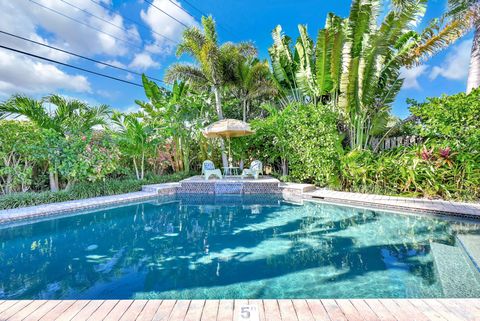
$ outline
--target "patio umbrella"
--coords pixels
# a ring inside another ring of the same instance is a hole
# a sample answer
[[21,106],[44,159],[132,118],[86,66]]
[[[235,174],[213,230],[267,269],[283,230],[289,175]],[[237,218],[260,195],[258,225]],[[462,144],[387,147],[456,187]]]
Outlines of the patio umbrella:
[[233,119],[224,119],[213,123],[208,126],[202,131],[203,135],[207,138],[229,138],[229,161],[231,164],[230,142],[230,138],[234,137],[238,137],[250,135],[256,132],[252,129],[248,123],[239,120]]

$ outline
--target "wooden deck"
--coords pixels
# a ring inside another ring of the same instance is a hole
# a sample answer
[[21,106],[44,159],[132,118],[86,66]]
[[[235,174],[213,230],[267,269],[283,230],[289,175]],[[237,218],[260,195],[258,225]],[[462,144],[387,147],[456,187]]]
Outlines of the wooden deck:
[[26,300],[0,300],[0,320],[64,320],[124,320],[128,321],[143,320],[202,321],[206,320],[229,321],[291,321],[368,321],[372,320],[405,321],[441,321],[480,320],[480,299],[335,299],[309,300],[163,300]]

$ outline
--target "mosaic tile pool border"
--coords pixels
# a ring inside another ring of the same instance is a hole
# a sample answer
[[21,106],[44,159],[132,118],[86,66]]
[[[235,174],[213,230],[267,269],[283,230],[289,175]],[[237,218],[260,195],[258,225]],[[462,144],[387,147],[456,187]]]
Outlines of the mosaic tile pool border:
[[213,181],[201,181],[198,176],[190,178],[179,183],[169,183],[144,186],[142,191],[138,192],[56,203],[6,210],[0,210],[0,224],[51,216],[56,216],[67,213],[117,205],[154,198],[160,195],[189,194],[196,194],[203,193],[215,195],[267,194],[278,195],[287,201],[298,202],[304,200],[317,200],[340,205],[366,207],[381,210],[388,210],[402,212],[410,212],[480,220],[480,204],[470,203],[460,203],[436,200],[415,199],[367,194],[340,192],[316,188],[312,185],[308,184],[282,183],[268,177],[258,181],[250,180],[229,179]]

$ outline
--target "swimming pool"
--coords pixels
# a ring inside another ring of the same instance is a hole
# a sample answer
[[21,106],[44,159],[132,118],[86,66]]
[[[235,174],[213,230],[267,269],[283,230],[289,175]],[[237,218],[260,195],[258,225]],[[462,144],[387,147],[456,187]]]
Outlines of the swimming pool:
[[262,195],[240,196],[196,195],[165,196],[143,202],[40,221],[0,227],[0,299],[147,299],[296,298],[333,298],[476,297],[480,296],[480,274],[456,239],[458,233],[479,234],[480,225],[456,222],[430,217],[399,214],[310,202],[301,205],[289,203],[275,196]]

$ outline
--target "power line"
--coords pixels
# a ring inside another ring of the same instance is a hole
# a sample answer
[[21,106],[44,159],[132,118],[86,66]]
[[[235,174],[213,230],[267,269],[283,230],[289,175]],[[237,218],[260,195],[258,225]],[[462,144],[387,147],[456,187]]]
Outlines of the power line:
[[87,14],[98,19],[119,29],[128,33],[130,31],[124,27],[119,26],[115,24],[108,20],[91,13],[85,9],[80,8],[77,6],[64,0],[59,0],[62,2],[70,6]]
[[[195,10],[203,16],[208,16],[208,14],[207,14],[194,5],[190,2],[186,0],[183,0],[186,4]],[[217,25],[225,31],[229,33],[231,33],[231,31],[223,26],[217,22]]]
[[167,0],[171,3],[178,8],[184,12],[188,15],[195,20],[197,19],[180,5],[178,5],[175,1],[171,0]]
[[132,45],[138,48],[138,45],[131,41],[120,38],[89,25],[79,20],[64,14],[63,13],[56,10],[43,5],[33,0],[28,0],[31,2],[45,9],[55,13],[78,23],[94,30],[101,33],[109,36],[115,39]]
[[[17,35],[1,30],[0,29],[0,33],[26,41],[39,45],[55,50],[83,59],[99,64],[109,67],[113,68],[130,73],[138,75],[143,75],[141,73],[130,70],[104,62],[91,58],[69,51],[56,47],[43,43],[33,40]],[[146,75],[147,78],[163,83],[165,81]]]
[[55,60],[37,55],[20,50],[5,46],[1,45],[0,44],[0,48],[23,54],[29,56],[39,59],[58,64],[64,66],[79,70],[85,72],[86,72],[110,79],[137,86],[140,87],[144,87],[140,84],[136,83],[126,80],[108,75],[100,73],[80,67],[72,65]]
[[[149,27],[146,26],[142,23],[137,20],[130,18],[129,17],[122,14],[122,18],[144,29],[156,34],[173,43],[178,44],[180,43],[162,34],[157,32]],[[100,2],[93,0],[89,0],[93,3],[107,10],[111,9],[106,5],[101,2]]]
[[185,27],[185,28],[189,28],[189,26],[168,13],[157,6],[151,1],[147,0],[144,1],[149,4],[158,10],[168,16],[172,19],[174,20]]

